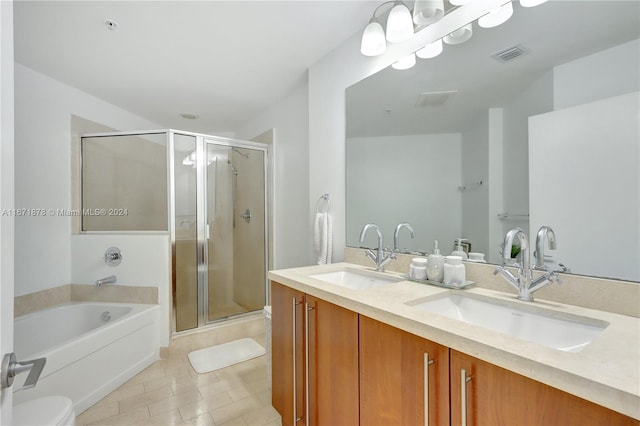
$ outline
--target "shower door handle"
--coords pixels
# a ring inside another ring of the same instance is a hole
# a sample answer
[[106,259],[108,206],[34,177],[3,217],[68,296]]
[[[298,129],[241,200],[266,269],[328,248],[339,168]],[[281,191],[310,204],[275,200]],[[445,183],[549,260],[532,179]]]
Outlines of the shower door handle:
[[247,223],[250,223],[252,217],[250,209],[247,208],[244,213],[240,214],[239,216],[244,219]]
[[46,362],[46,358],[40,358],[22,362],[17,362],[15,353],[9,353],[4,356],[1,366],[1,380],[0,387],[4,389],[12,386],[15,376],[20,373],[28,371],[30,372],[23,386],[23,389],[34,388],[44,368]]

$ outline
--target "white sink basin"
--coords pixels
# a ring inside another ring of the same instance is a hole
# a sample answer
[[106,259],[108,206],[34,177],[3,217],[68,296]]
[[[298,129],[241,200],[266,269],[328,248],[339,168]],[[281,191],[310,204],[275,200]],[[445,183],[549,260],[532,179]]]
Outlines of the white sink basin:
[[371,272],[354,270],[349,269],[331,272],[309,275],[309,277],[340,286],[356,290],[361,290],[401,281],[400,279],[379,275]]
[[602,331],[608,326],[606,322],[585,317],[571,317],[561,316],[553,311],[541,310],[535,306],[524,306],[486,298],[479,298],[458,294],[449,294],[445,296],[425,301],[408,302],[407,304],[415,308],[437,314],[467,323],[477,325],[501,333],[563,351],[570,352],[579,352],[585,347]]

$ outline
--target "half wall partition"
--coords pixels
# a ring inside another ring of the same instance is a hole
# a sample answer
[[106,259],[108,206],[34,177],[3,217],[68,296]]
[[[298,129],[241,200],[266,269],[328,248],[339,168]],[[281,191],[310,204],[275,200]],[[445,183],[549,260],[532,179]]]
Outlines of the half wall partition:
[[[267,167],[268,145],[176,130],[91,134],[82,137],[82,232],[168,231],[172,244],[173,331],[184,331],[229,318],[260,310],[267,302],[268,229],[267,224]],[[93,211],[101,211],[114,207],[124,214],[114,217],[94,216]]]

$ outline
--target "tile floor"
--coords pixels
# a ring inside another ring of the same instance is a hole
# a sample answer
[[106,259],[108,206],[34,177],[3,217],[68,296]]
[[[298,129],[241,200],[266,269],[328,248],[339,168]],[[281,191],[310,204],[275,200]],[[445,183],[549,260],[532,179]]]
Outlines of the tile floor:
[[267,372],[267,358],[263,356],[219,370],[204,374],[197,374],[190,365],[187,356],[190,351],[242,337],[252,337],[264,346],[264,320],[259,317],[241,324],[239,328],[235,326],[219,328],[172,339],[167,355],[130,380],[77,417],[77,425],[216,425],[280,426],[282,421],[279,415],[272,407]]

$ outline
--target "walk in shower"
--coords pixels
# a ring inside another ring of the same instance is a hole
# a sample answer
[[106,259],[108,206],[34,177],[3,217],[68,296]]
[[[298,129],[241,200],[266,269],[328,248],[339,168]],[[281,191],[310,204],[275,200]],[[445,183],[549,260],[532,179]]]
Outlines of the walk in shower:
[[[267,145],[175,130],[144,132],[90,134],[82,137],[82,230],[86,232],[97,231],[168,231],[171,239],[172,253],[171,259],[174,331],[184,331],[229,318],[260,310],[267,304],[268,233],[267,220]],[[102,209],[120,209],[123,214],[116,216],[92,215]]]

